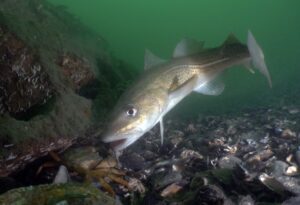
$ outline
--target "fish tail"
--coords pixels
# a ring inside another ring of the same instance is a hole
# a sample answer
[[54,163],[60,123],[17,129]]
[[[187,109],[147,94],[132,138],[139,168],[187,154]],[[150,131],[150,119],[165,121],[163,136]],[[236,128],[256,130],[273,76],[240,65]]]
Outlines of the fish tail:
[[251,64],[263,74],[267,79],[270,87],[272,87],[272,83],[270,75],[268,69],[264,60],[264,55],[262,50],[258,44],[257,43],[253,35],[249,29],[248,34],[247,44],[251,59]]

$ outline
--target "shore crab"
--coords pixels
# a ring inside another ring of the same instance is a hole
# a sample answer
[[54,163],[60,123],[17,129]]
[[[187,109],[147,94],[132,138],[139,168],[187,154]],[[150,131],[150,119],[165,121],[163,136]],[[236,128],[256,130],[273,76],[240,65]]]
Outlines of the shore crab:
[[80,175],[84,177],[84,181],[89,183],[94,182],[100,183],[101,187],[110,194],[114,196],[116,194],[110,184],[112,182],[119,184],[127,189],[131,189],[134,187],[130,187],[128,181],[124,179],[125,175],[125,172],[118,168],[118,163],[116,159],[110,156],[105,158],[101,157],[94,146],[84,146],[82,147],[72,147],[70,148],[60,155],[53,152],[49,152],[49,154],[55,161],[46,162],[38,169],[37,174],[40,174],[42,170],[48,167],[59,164],[65,165],[68,169],[74,171]]

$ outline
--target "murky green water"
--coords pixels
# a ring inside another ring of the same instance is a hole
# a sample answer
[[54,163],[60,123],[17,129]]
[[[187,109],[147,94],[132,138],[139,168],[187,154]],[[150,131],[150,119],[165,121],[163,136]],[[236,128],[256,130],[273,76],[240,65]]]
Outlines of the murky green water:
[[[145,1],[135,0],[126,1],[120,0],[91,0],[87,1],[77,0],[48,0],[58,5],[63,5],[85,24],[100,34],[109,42],[111,49],[115,55],[131,64],[133,69],[143,71],[144,48],[149,49],[159,56],[166,58],[170,57],[177,42],[183,37],[188,37],[206,41],[207,48],[220,45],[229,33],[234,33],[241,41],[245,42],[248,28],[252,31],[264,51],[267,64],[273,80],[273,89],[269,88],[266,80],[260,74],[252,75],[247,70],[239,68],[232,69],[225,74],[226,89],[222,95],[217,97],[205,96],[194,94],[176,107],[175,111],[187,114],[203,111],[210,112],[221,112],[240,108],[270,105],[292,104],[299,103],[300,99],[299,93],[300,67],[299,59],[300,51],[300,26],[299,22],[300,16],[300,1],[296,0],[285,1],[281,0],[253,0],[249,1],[231,0],[224,1],[220,0],[204,0],[200,1],[186,0]],[[192,108],[187,111],[186,106]]]

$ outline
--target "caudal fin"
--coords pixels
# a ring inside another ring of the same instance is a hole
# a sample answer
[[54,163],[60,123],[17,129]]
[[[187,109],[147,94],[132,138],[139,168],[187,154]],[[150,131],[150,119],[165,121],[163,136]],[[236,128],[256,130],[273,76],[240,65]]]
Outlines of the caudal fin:
[[257,43],[253,35],[249,29],[248,33],[248,37],[247,42],[248,49],[250,53],[251,59],[251,64],[261,72],[267,79],[270,87],[272,87],[272,83],[270,75],[267,67],[264,60],[264,55],[262,50],[260,47]]

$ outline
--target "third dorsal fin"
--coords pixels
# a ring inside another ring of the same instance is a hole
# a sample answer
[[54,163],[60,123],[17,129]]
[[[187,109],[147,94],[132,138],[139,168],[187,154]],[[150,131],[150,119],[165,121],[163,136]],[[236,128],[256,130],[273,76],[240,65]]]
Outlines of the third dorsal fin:
[[235,36],[235,35],[231,33],[231,34],[228,35],[227,39],[223,42],[222,47],[226,47],[228,45],[235,44],[239,44],[240,42]]

